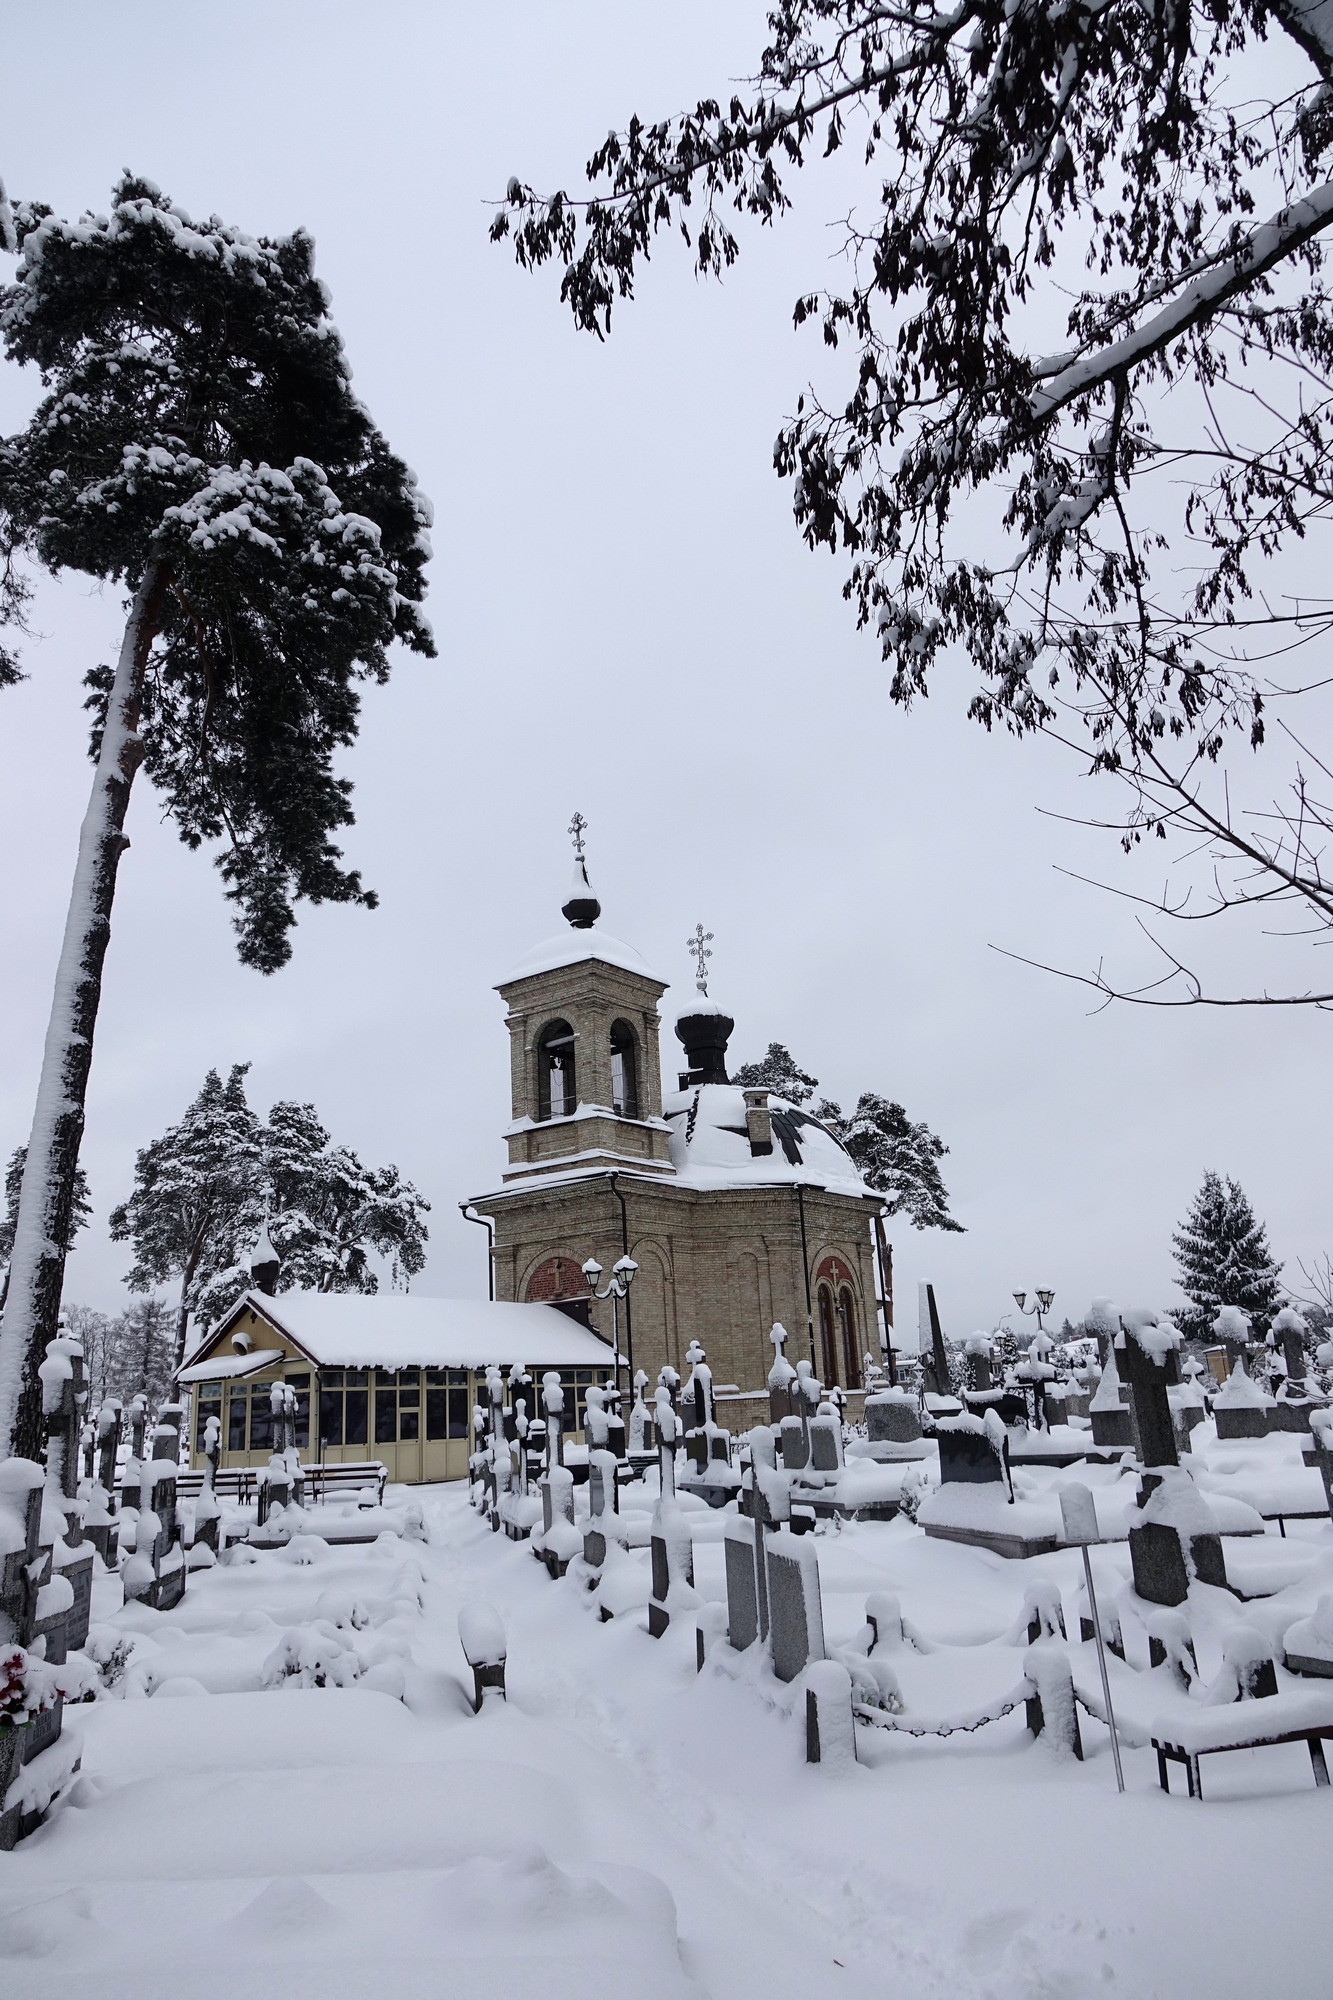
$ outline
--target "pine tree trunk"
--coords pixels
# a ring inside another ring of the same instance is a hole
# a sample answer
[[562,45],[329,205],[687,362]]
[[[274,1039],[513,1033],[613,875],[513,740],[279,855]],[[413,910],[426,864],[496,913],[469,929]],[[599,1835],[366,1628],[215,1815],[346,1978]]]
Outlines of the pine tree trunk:
[[8,1299],[0,1329],[0,1438],[13,1454],[37,1459],[41,1448],[41,1388],[37,1370],[57,1327],[68,1239],[102,973],[131,786],[144,751],[137,733],[146,660],[159,625],[168,572],[166,563],[151,561],[135,594],[124,633],[88,808],[83,822],[19,1204]]

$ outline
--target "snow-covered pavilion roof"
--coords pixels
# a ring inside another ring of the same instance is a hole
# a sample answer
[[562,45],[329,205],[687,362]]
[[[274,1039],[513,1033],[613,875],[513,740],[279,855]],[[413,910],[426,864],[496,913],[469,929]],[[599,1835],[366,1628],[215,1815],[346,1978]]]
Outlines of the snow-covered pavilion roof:
[[[389,1294],[330,1294],[293,1290],[271,1296],[251,1290],[203,1345],[212,1345],[243,1309],[253,1310],[280,1337],[285,1334],[316,1366],[385,1369],[524,1365],[531,1369],[608,1365],[611,1348],[569,1315],[548,1304],[478,1301]],[[187,1372],[191,1379],[222,1373],[216,1363],[199,1364],[200,1349],[191,1358]]]
[[596,960],[666,985],[648,965],[634,947],[613,936],[598,924],[587,928],[569,927],[532,948],[525,956],[497,985],[500,989],[521,979],[588,961]]

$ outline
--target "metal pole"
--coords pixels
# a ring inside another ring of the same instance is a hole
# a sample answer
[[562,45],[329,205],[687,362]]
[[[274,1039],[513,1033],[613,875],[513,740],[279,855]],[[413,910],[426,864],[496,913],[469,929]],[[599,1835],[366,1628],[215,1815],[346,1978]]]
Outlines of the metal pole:
[[810,1364],[814,1370],[816,1363],[808,1253],[802,1184],[797,1183],[795,1189],[798,1201],[802,1250],[805,1296],[807,1311],[807,1322]]
[[1093,1619],[1100,1670],[1119,1792],[1123,1794],[1125,1789],[1118,1737],[1113,1711],[1099,1612],[1095,1595],[1088,1543],[1084,1543],[1082,1549],[1086,1583]]
[[495,1296],[494,1249],[494,1224],[490,1218],[468,1212],[471,1204],[467,1202],[459,1202],[459,1207],[464,1219],[486,1229],[488,1236],[488,1299],[493,1303]]
[[[612,1192],[619,1203],[622,1217],[622,1255],[629,1256],[626,1201],[618,1186],[618,1175],[612,1172],[608,1177]],[[626,1344],[627,1371],[631,1386],[631,1395],[634,1370],[633,1351],[632,1310],[628,1286],[625,1293],[627,1331]]]

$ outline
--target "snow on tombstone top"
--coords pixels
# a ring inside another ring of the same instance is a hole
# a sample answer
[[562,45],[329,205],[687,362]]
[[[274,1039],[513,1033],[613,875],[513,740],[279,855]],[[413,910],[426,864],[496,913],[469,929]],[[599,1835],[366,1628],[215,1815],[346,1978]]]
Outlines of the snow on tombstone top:
[[1170,1320],[1145,1307],[1127,1308],[1120,1316],[1126,1335],[1134,1338],[1145,1353],[1159,1366],[1163,1365],[1168,1354],[1178,1349],[1182,1341],[1181,1333]]
[[469,1666],[495,1665],[505,1660],[507,1647],[505,1628],[500,1614],[491,1604],[484,1602],[469,1602],[460,1608],[457,1621],[460,1642]]

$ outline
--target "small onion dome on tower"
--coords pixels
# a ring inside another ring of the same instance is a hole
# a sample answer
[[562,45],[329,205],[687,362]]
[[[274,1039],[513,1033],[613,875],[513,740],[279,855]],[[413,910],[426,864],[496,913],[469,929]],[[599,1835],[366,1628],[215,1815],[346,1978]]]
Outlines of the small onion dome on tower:
[[576,859],[570,896],[562,906],[562,914],[573,928],[587,930],[594,926],[601,913],[601,905],[590,883],[584,858],[580,854]]
[[266,1223],[249,1256],[249,1269],[255,1288],[267,1296],[273,1296],[281,1267],[281,1262],[271,1240]]
[[681,1089],[700,1084],[728,1084],[725,1061],[729,1038],[734,1029],[735,1022],[718,1003],[701,995],[681,1012],[675,1023],[675,1034],[685,1048],[689,1071],[681,1076]]

